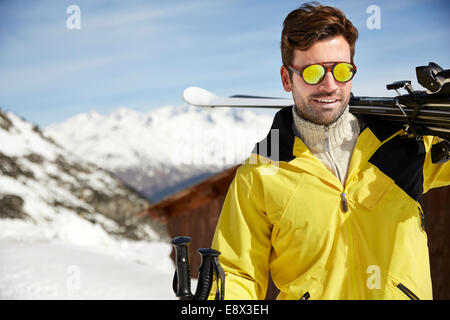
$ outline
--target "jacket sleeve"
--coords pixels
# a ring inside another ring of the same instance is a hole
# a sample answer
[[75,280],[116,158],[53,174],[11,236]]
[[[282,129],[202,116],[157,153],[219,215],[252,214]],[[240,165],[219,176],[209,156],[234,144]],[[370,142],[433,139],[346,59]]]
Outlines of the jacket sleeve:
[[[241,300],[254,299],[264,299],[266,294],[268,284],[269,260],[271,249],[271,237],[272,225],[266,215],[264,207],[264,198],[261,180],[255,165],[244,164],[237,170],[236,175],[229,188],[224,203],[213,240],[212,247],[221,252],[219,259],[225,273],[225,299]],[[211,294],[215,292],[214,287]]]
[[423,193],[426,193],[429,189],[444,186],[450,185],[450,161],[440,164],[433,164],[431,158],[431,148],[433,144],[437,143],[440,139],[436,137],[427,136],[424,141],[427,153],[426,154],[423,173],[424,180],[423,189]]

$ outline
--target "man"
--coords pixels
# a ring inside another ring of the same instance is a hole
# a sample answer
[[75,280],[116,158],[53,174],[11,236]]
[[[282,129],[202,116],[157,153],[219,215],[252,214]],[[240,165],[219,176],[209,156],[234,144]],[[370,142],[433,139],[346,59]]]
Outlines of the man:
[[401,127],[396,128],[367,117],[356,117],[349,112],[348,102],[356,67],[353,63],[354,49],[358,31],[339,9],[318,4],[305,4],[289,14],[284,21],[281,45],[282,57],[281,78],[284,89],[293,95],[295,107],[281,110],[276,114],[271,131],[266,139],[258,143],[251,156],[238,170],[227,194],[214,238],[212,247],[222,252],[220,260],[226,274],[225,299],[265,299],[269,273],[280,292],[278,299],[432,299],[432,292],[427,242],[420,202],[421,196],[431,188],[448,185],[450,181],[450,164],[431,164],[430,149],[436,138],[428,136],[419,141],[409,138]]

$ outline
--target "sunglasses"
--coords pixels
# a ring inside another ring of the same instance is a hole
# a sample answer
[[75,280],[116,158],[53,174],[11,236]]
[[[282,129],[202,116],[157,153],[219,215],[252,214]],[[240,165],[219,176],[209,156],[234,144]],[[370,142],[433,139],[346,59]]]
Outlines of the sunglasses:
[[[354,76],[357,70],[356,66],[354,64],[346,62],[328,62],[324,63],[319,63],[308,65],[300,69],[290,65],[288,67],[289,69],[299,75],[307,84],[314,85],[320,83],[325,77],[327,71],[330,71],[336,81],[343,83],[350,81]],[[329,64],[329,67],[325,66]]]

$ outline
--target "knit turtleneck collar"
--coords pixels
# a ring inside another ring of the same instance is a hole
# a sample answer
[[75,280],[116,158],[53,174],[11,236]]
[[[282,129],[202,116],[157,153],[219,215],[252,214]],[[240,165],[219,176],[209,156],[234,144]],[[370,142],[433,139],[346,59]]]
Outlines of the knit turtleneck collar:
[[333,123],[329,125],[319,125],[304,119],[299,115],[294,104],[292,109],[295,133],[305,144],[309,148],[312,153],[316,153],[327,152],[329,148],[333,149],[338,147],[344,143],[354,139],[355,132],[357,129],[358,135],[360,126],[357,118],[349,112],[349,107],[346,108],[341,116]]

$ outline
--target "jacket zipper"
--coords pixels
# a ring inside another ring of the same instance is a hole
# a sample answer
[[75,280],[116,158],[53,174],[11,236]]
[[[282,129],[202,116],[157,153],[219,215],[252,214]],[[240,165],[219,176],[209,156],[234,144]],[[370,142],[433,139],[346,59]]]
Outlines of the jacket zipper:
[[348,203],[347,201],[345,192],[341,193],[342,206],[342,210],[345,212],[349,211],[348,210]]
[[409,299],[414,300],[420,300],[416,295],[405,286],[401,283],[398,283],[397,286],[397,288],[403,292]]
[[336,173],[337,178],[341,181],[342,181],[341,177],[341,173],[339,170],[336,159],[334,157],[331,152],[330,146],[329,135],[329,129],[327,126],[325,129],[325,143],[324,150],[329,156],[331,165],[334,166],[334,170]]
[[303,294],[303,296],[298,300],[309,300],[310,298],[310,294],[309,292],[305,292],[305,294]]
[[[338,168],[334,162],[335,162],[332,156],[331,155],[329,144],[329,137],[328,133],[329,131],[328,127],[326,127],[325,136],[325,152],[330,154],[331,161],[335,166],[337,175],[340,181],[340,174]],[[348,203],[347,201],[345,192],[343,192],[342,194],[341,192],[342,208],[344,212],[347,212],[348,210]]]

